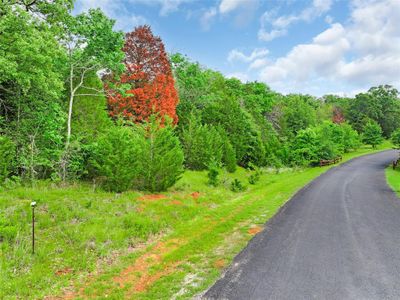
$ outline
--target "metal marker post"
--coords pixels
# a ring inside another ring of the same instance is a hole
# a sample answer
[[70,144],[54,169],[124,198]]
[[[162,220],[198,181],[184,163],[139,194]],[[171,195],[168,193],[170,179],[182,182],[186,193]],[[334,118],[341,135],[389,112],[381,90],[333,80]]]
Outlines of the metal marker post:
[[36,253],[35,252],[35,214],[34,214],[35,212],[36,202],[31,202],[32,212],[32,254]]

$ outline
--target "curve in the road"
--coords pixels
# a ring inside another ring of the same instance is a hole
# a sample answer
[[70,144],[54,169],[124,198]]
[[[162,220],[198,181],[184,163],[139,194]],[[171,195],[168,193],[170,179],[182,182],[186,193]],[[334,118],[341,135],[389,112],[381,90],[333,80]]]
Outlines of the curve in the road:
[[220,280],[206,292],[203,299],[338,299],[400,299],[400,201],[386,183],[384,169],[398,154],[394,151],[386,151],[375,154],[359,157],[332,169],[319,177],[295,195],[266,226],[265,230],[254,237],[248,245],[236,258]]

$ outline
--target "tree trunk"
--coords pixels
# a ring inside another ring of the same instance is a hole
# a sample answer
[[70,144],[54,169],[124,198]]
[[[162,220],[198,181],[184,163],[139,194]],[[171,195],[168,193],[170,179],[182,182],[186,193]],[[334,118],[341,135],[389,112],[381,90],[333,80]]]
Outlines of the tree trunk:
[[73,74],[74,70],[72,65],[71,64],[70,71],[70,91],[69,108],[68,112],[67,129],[66,145],[65,146],[66,150],[68,150],[70,142],[71,137],[71,133],[72,129],[71,130],[72,117],[73,107],[74,97],[75,91],[73,85]]

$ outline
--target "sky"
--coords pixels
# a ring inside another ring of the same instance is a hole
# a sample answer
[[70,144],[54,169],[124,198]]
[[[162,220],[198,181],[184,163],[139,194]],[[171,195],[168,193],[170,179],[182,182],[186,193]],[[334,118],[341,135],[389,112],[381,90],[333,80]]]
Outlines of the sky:
[[249,81],[264,82],[274,90],[285,94],[292,93],[301,93],[319,96],[330,94],[353,96],[357,93],[367,91],[370,87],[388,83],[400,90],[400,0],[259,0],[77,0],[74,13],[80,13],[92,8],[101,8],[107,16],[116,20],[115,29],[127,32],[132,31],[137,25],[150,24],[154,34],[161,37],[169,53],[178,52],[208,68],[219,71],[228,77],[235,77],[244,82]]

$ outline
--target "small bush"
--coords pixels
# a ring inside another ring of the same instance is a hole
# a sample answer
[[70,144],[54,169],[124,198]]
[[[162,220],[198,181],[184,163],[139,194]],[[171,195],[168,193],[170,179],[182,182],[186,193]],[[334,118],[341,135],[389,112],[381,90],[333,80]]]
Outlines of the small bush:
[[245,190],[245,186],[243,185],[239,179],[234,179],[231,183],[231,191],[236,192],[240,192]]
[[255,185],[260,179],[260,173],[256,171],[255,173],[251,174],[249,178],[248,179],[249,183],[253,185]]

